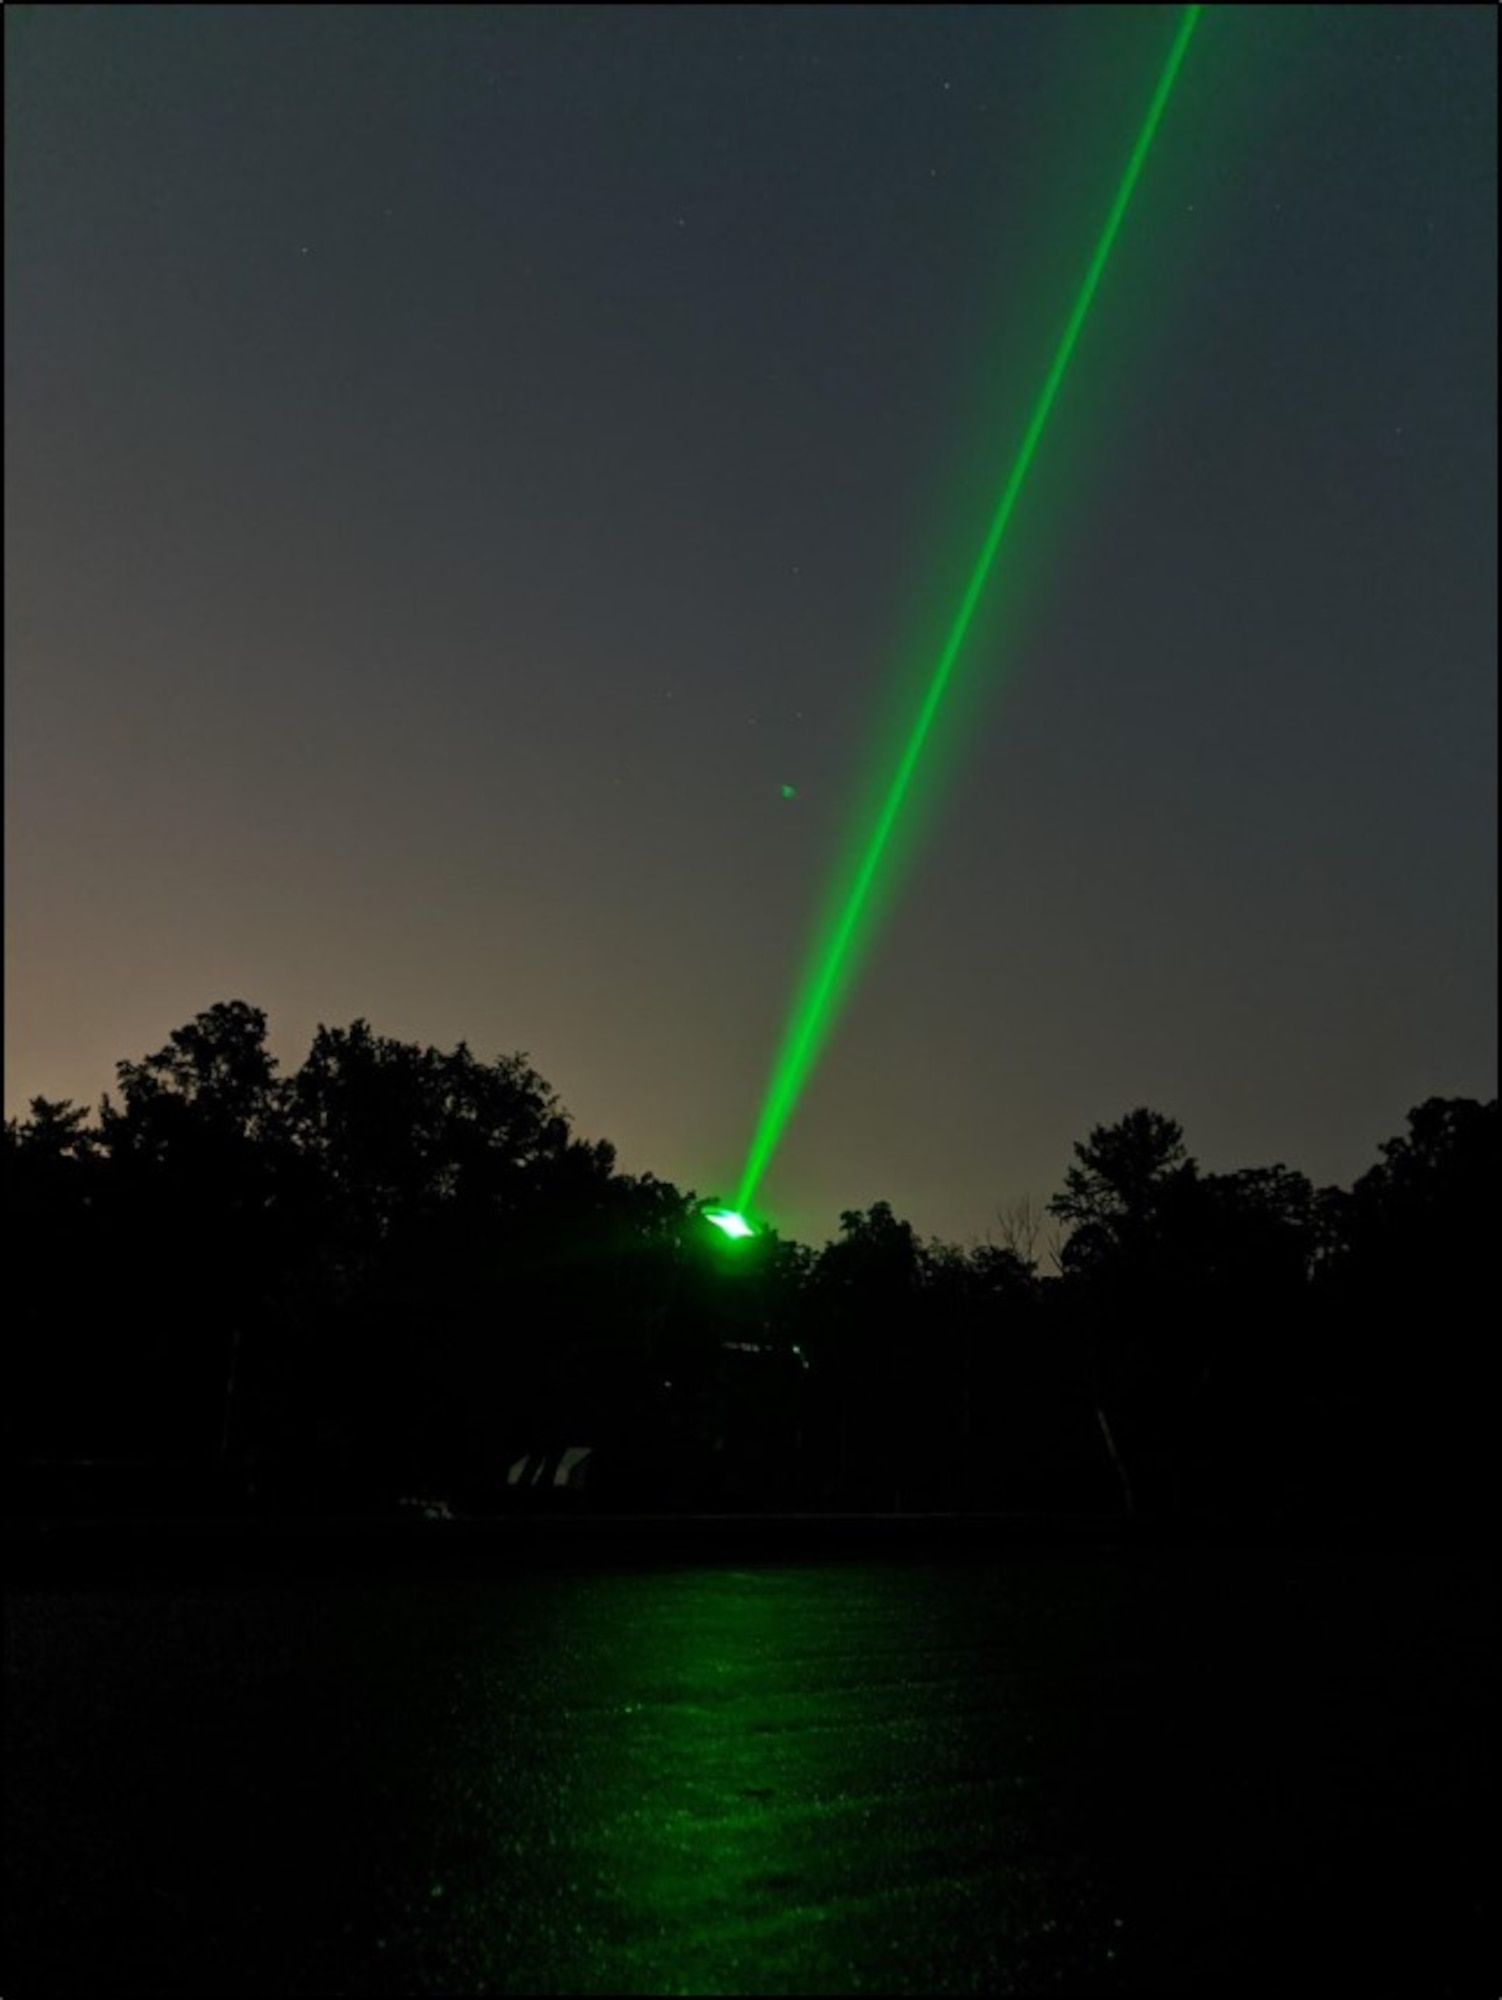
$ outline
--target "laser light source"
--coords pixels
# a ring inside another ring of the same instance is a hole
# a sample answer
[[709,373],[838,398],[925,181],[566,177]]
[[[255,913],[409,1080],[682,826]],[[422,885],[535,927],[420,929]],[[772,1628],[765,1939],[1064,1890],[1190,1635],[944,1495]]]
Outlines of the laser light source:
[[736,1210],[721,1207],[704,1210],[704,1220],[721,1231],[728,1239],[741,1240],[755,1236],[756,1232],[753,1226]]

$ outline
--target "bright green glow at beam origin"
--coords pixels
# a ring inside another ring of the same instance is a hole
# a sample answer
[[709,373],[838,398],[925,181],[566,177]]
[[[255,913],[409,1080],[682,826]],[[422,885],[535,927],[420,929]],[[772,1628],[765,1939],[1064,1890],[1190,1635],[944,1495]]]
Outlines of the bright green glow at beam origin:
[[751,1238],[756,1232],[741,1214],[731,1209],[717,1208],[703,1211],[704,1220],[723,1232],[725,1236],[733,1240]]
[[735,1206],[743,1211],[749,1204],[787,1124],[830,1027],[858,927],[992,567],[1178,75],[1203,7],[1186,6],[1148,109],[958,609],[851,884],[815,970],[794,1011],[781,1048],[743,1172]]

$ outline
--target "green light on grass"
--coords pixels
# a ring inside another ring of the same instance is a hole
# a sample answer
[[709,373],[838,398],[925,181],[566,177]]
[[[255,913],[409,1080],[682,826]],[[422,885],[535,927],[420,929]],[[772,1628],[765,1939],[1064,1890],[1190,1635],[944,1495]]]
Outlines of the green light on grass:
[[852,971],[852,953],[872,891],[979,602],[1173,88],[1203,7],[1185,7],[1155,90],[960,603],[909,734],[831,928],[794,1003],[742,1175],[736,1202],[746,1208],[759,1184],[831,1028]]
[[704,1210],[704,1219],[734,1241],[752,1237],[757,1233],[743,1215],[734,1210],[726,1208]]

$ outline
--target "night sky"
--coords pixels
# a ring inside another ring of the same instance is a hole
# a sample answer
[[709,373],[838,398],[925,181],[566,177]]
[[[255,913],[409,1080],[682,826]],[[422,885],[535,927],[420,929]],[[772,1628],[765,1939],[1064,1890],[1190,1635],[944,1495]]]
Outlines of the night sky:
[[[955,605],[1176,27],[1165,7],[719,7],[8,8],[7,1109],[38,1093],[90,1102],[199,1009],[237,997],[267,1009],[281,1060],[295,1066],[320,1020],[492,1055],[525,1050],[589,1138],[701,1195],[732,1193],[830,875]],[[821,1242],[842,1210],[886,1198],[924,1234],[980,1236],[1005,1204],[1058,1189],[1077,1138],[1141,1103],[1175,1116],[1207,1169],[1285,1163],[1345,1184],[1424,1097],[1496,1091],[1496,7],[1279,6],[1206,10],[964,661],[935,802],[905,881],[761,1191],[787,1232]]]

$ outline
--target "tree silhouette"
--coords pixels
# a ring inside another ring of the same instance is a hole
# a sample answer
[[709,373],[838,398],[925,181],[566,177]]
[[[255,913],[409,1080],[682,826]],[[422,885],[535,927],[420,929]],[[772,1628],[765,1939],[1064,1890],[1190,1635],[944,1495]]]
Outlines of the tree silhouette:
[[1142,1107],[1110,1126],[1095,1126],[1087,1140],[1074,1146],[1077,1164],[1068,1170],[1063,1191],[1048,1202],[1049,1211],[1072,1231],[1062,1250],[1066,1268],[1079,1271],[1110,1258],[1149,1251],[1161,1237],[1184,1190],[1196,1177],[1196,1169],[1185,1153],[1182,1129],[1176,1121]]
[[31,1100],[27,1118],[5,1122],[5,1188],[11,1282],[3,1365],[3,1434],[8,1453],[18,1457],[88,1458],[107,1446],[109,1419],[123,1385],[117,1350],[96,1357],[97,1342],[84,1339],[85,1328],[108,1326],[113,1314],[97,1132],[80,1106],[39,1096]]
[[207,1008],[141,1061],[116,1064],[120,1102],[104,1101],[99,1122],[112,1244],[121,1269],[135,1274],[127,1289],[135,1323],[129,1334],[139,1360],[135,1446],[186,1465],[226,1460],[232,1452],[246,1343],[261,1343],[279,1308],[299,1230],[299,1165],[288,1121],[288,1092],[267,1045],[267,1016],[241,1000]]
[[1485,1300],[1494,1287],[1493,1236],[1499,1189],[1498,1102],[1432,1098],[1410,1111],[1406,1131],[1380,1146],[1381,1159],[1346,1192],[1330,1191],[1320,1205],[1325,1237],[1317,1284],[1322,1340],[1314,1388],[1327,1439],[1321,1461],[1323,1505],[1357,1516],[1379,1510],[1407,1521],[1445,1521],[1453,1535],[1472,1533],[1494,1513],[1498,1497],[1492,1384],[1494,1355]]
[[1199,1170],[1186,1153],[1181,1125],[1159,1113],[1140,1107],[1075,1146],[1076,1163],[1067,1173],[1063,1190],[1048,1203],[1049,1211],[1070,1229],[1060,1254],[1071,1306],[1064,1322],[1075,1345],[1103,1446],[1112,1464],[1126,1510],[1133,1513],[1144,1496],[1154,1509],[1178,1504],[1196,1340],[1200,1330],[1184,1255],[1199,1223]]
[[50,1100],[39,1095],[30,1100],[27,1120],[6,1119],[6,1138],[29,1167],[45,1172],[54,1168],[81,1163],[93,1155],[98,1139],[97,1129],[89,1126],[87,1109],[67,1100]]
[[164,1048],[136,1063],[122,1061],[116,1068],[127,1115],[144,1116],[149,1106],[161,1099],[181,1103],[213,1123],[256,1137],[279,1107],[275,1062],[266,1047],[267,1019],[263,1011],[238,1001],[216,1004],[173,1033]]
[[263,1506],[384,1505],[420,1480],[473,1507],[505,1504],[510,1456],[579,1443],[597,1447],[605,1502],[659,1506],[806,1504],[879,1509],[970,1507],[1384,1522],[1460,1534],[1490,1515],[1496,1502],[1489,1334],[1498,1169],[1497,1103],[1430,1098],[1350,1189],[1320,1189],[1286,1165],[1201,1173],[1175,1120],[1142,1107],[1089,1132],[1048,1211],[1064,1234],[1052,1278],[1038,1273],[1041,1219],[1029,1209],[1001,1217],[1002,1241],[965,1248],[920,1238],[885,1202],[842,1212],[838,1236],[817,1251],[767,1233],[733,1246],[706,1227],[698,1198],[650,1175],[622,1175],[609,1143],[583,1139],[524,1054],[481,1058],[379,1036],[366,1021],[318,1029],[302,1066],[279,1075],[262,1010],[236,1000],[203,1011],[152,1054],[117,1065],[118,1093],[98,1114],[42,1097],[4,1128],[15,1278],[4,1381],[4,1431],[15,1461],[134,1460],[173,1472],[152,1504],[223,1503],[231,1476],[252,1478]]

